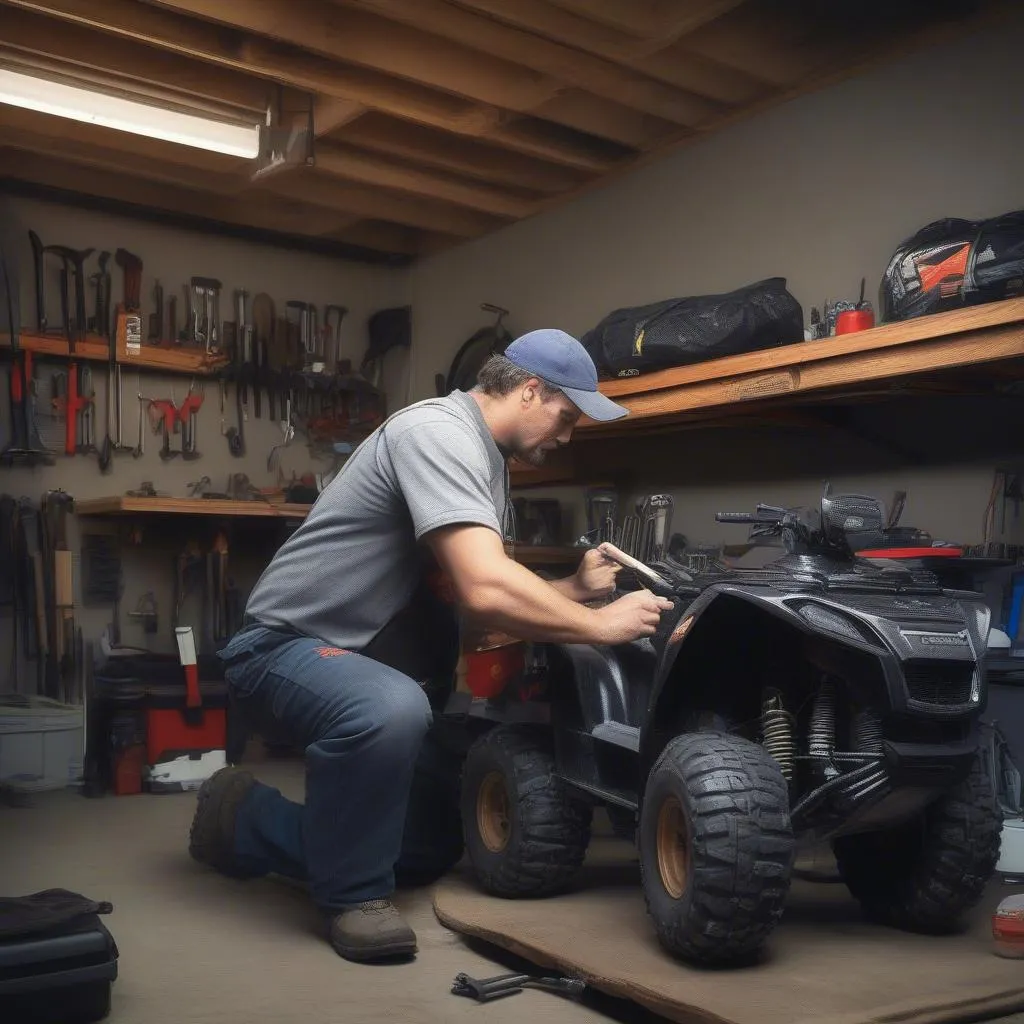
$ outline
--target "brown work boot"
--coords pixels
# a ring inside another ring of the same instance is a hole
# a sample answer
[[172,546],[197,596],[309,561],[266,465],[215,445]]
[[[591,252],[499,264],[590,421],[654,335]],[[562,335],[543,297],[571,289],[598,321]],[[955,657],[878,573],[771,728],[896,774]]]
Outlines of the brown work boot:
[[389,899],[373,899],[345,909],[334,916],[330,923],[330,941],[336,951],[346,959],[361,962],[412,956],[417,950],[417,942],[415,934]]
[[224,767],[204,781],[198,792],[197,806],[190,830],[189,852],[194,859],[232,877],[242,878],[251,877],[236,864],[234,854],[235,821],[239,807],[256,781],[251,773],[241,768]]

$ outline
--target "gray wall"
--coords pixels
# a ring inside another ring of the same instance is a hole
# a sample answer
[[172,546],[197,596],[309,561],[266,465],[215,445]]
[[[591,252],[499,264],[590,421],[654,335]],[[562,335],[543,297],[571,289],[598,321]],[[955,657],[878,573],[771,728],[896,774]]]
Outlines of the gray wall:
[[[0,198],[0,220],[9,257],[17,260],[21,297],[21,324],[26,330],[34,321],[34,289],[29,229],[34,229],[45,243],[112,251],[121,246],[141,256],[144,266],[141,295],[144,317],[153,309],[153,282],[159,277],[167,297],[178,295],[178,323],[183,325],[187,314],[183,287],[192,275],[212,276],[222,281],[220,320],[234,320],[230,298],[235,287],[244,287],[252,295],[264,290],[274,299],[278,316],[284,315],[284,302],[290,299],[346,305],[350,311],[342,326],[343,354],[357,366],[368,344],[367,320],[373,311],[406,301],[406,276],[392,271],[150,224],[48,203]],[[78,499],[122,494],[149,479],[160,492],[185,497],[189,484],[209,475],[214,490],[225,490],[231,473],[245,473],[256,487],[271,487],[303,473],[329,471],[331,462],[313,458],[301,433],[282,451],[276,468],[268,469],[268,453],[283,437],[278,423],[268,420],[266,404],[258,421],[250,404],[245,457],[233,458],[221,433],[218,388],[207,381],[196,444],[203,457],[189,463],[177,458],[165,463],[159,458],[160,436],[146,432],[144,457],[116,454],[111,472],[101,475],[95,455],[63,455],[63,419],[50,418],[42,407],[39,419],[46,443],[57,453],[54,467],[0,470],[0,492],[39,500],[46,489],[62,488]],[[170,618],[173,557],[189,538],[209,547],[212,520],[142,519],[140,543],[125,545],[125,587],[122,609],[122,630],[124,643],[148,642],[154,649],[173,650]],[[240,584],[247,588],[274,547],[269,527],[235,525],[238,556],[232,559]],[[124,442],[135,445],[138,434],[140,375],[127,367],[123,371]],[[161,635],[149,639],[127,614],[150,589],[158,596]],[[141,389],[146,396],[183,398],[189,377],[142,372]],[[384,384],[392,407],[403,404],[407,369],[404,354],[397,353],[386,361]],[[106,366],[92,363],[97,442],[103,441],[106,420]],[[96,637],[110,618],[109,608],[86,609],[78,616],[87,636]],[[0,691],[7,690],[9,629],[5,617],[0,620]],[[65,366],[55,361],[36,365],[41,407],[49,400],[50,373]],[[0,391],[0,444],[6,446],[9,434],[6,376]],[[122,271],[111,261],[113,305],[122,299]],[[112,524],[85,519],[71,526],[103,533],[116,529]],[[233,393],[228,390],[227,426],[234,424]],[[55,289],[47,303],[52,318],[59,309]],[[198,616],[197,605],[185,607],[184,620]],[[33,687],[31,675],[19,685]]]
[[[552,325],[580,335],[613,309],[677,296],[722,292],[770,275],[783,275],[807,314],[827,299],[856,298],[863,276],[872,300],[889,255],[902,239],[933,219],[946,216],[980,217],[1024,207],[1024,139],[1019,130],[1024,110],[1024,68],[1019,55],[1024,16],[1000,30],[976,33],[939,49],[922,52],[747,120],[569,204],[449,253],[439,254],[412,271],[415,330],[413,396],[431,394],[433,373],[446,369],[461,342],[486,318],[478,304],[486,301],[509,308],[512,333]],[[840,487],[889,492],[897,486],[910,490],[906,519],[958,540],[978,542],[995,458],[1020,445],[1018,432],[994,431],[974,444],[931,445],[937,464],[925,468],[848,437],[819,438],[764,432],[687,433],[637,447],[637,456],[648,469],[637,490],[670,489],[676,496],[682,530],[695,539],[735,541],[740,530],[715,526],[715,508],[743,508],[758,501],[814,500],[825,475]],[[949,412],[932,413],[930,423],[914,411],[883,426],[927,449],[933,427],[949,431]],[[957,406],[954,415],[962,425],[980,410]]]

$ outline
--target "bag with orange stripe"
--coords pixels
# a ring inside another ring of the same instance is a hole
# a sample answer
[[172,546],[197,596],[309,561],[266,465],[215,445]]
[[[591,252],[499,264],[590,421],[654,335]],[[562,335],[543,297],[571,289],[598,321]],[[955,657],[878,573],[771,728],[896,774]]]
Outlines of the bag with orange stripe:
[[886,268],[880,287],[881,322],[901,321],[971,305],[1001,300],[1024,293],[1024,211],[1016,211],[982,221],[951,218],[934,221],[900,244]]

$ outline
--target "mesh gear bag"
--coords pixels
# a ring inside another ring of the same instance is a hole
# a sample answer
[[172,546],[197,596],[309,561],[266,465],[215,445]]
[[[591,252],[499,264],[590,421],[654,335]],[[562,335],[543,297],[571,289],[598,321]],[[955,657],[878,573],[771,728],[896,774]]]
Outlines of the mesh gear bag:
[[776,277],[763,280],[728,293],[672,299],[640,307],[622,308],[610,313],[581,339],[602,377],[628,377],[666,368],[795,343],[803,340],[803,312],[799,302],[786,290],[786,278]]
[[899,245],[887,266],[880,285],[880,307],[882,322],[901,321],[958,308],[1010,298],[1024,293],[1024,211],[1015,211],[981,221],[947,217],[930,223]]

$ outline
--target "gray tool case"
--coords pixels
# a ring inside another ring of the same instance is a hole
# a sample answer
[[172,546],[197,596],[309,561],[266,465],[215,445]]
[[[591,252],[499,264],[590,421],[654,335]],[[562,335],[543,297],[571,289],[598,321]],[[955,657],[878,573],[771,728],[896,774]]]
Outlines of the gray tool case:
[[112,983],[117,977],[118,951],[113,937],[96,914],[88,914],[43,932],[0,940],[0,1021],[39,1024],[89,1024],[107,1017],[110,1009]]

